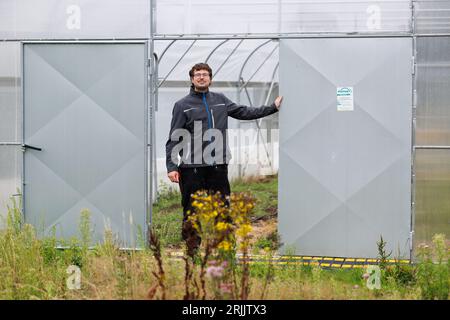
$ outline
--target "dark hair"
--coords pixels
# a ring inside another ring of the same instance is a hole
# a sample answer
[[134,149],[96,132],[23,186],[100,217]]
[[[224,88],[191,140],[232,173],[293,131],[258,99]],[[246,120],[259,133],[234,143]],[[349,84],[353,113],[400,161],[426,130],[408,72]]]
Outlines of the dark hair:
[[212,70],[208,64],[204,63],[198,63],[194,65],[189,72],[189,74],[190,78],[194,77],[194,72],[200,70],[207,70],[209,74],[210,78],[212,78]]

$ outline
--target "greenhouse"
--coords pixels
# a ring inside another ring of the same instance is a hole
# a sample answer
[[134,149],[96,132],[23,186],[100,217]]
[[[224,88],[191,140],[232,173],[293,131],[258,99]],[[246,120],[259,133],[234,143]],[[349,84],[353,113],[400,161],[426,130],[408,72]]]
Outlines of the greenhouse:
[[152,204],[160,189],[174,188],[166,176],[165,149],[174,103],[188,93],[190,83],[188,73],[193,64],[206,61],[213,69],[213,91],[221,92],[236,103],[255,107],[270,104],[277,95],[285,97],[281,112],[260,120],[229,120],[231,150],[230,177],[278,174],[278,231],[285,248],[295,247],[295,254],[342,257],[376,257],[376,241],[382,236],[396,255],[408,259],[413,258],[418,243],[428,243],[436,232],[449,236],[450,226],[450,1],[384,0],[380,1],[236,0],[221,2],[206,0],[70,0],[39,0],[2,0],[0,6],[0,226],[5,222],[7,209],[15,201],[20,206],[25,220],[46,235],[54,229],[58,236],[68,238],[76,234],[80,210],[89,209],[95,228],[95,240],[100,242],[105,229],[110,229],[121,238],[123,248],[138,248],[140,237],[146,238],[152,219]]

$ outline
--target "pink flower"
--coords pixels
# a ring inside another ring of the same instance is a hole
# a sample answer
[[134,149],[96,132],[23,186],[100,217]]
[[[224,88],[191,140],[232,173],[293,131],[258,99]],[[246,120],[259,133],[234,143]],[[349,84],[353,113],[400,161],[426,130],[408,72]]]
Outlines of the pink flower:
[[207,276],[211,277],[212,278],[218,278],[223,276],[223,268],[219,266],[220,267],[213,266],[211,266],[207,268],[206,272]]
[[232,284],[222,283],[221,283],[219,287],[223,294],[224,293],[231,293],[232,288]]
[[217,262],[216,260],[210,260],[209,262],[208,260],[208,265],[213,266],[214,266],[218,263]]

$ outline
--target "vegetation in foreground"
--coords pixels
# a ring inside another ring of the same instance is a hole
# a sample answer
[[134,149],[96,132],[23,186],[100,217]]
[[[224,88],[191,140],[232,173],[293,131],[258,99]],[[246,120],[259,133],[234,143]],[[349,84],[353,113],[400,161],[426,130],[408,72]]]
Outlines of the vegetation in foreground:
[[[105,232],[103,243],[89,249],[92,234],[88,211],[81,212],[78,238],[60,242],[53,234],[38,238],[33,227],[22,223],[19,206],[13,203],[7,215],[6,228],[0,232],[0,299],[7,299],[449,299],[450,267],[445,237],[441,235],[434,236],[432,245],[424,245],[419,248],[417,264],[407,265],[398,263],[391,265],[384,262],[391,256],[384,249],[385,243],[381,238],[378,244],[380,276],[380,289],[369,289],[367,284],[372,275],[363,269],[324,269],[314,266],[294,264],[276,265],[268,261],[256,264],[236,262],[236,253],[244,257],[251,252],[265,252],[268,258],[273,255],[277,239],[275,229],[265,228],[276,220],[276,212],[269,208],[276,206],[276,178],[267,178],[245,182],[244,190],[255,189],[253,193],[234,193],[231,209],[226,209],[215,196],[200,193],[196,195],[198,214],[191,221],[205,237],[200,252],[190,253],[181,243],[175,235],[181,224],[181,217],[163,217],[177,214],[179,199],[176,193],[162,194],[155,206],[154,229],[148,249],[137,251],[120,251],[111,232]],[[173,248],[181,249],[185,252],[182,258],[173,258],[170,254]],[[232,221],[220,218],[221,213],[231,214]],[[239,182],[234,185],[233,191],[241,191]],[[258,201],[258,192],[265,193]],[[68,249],[60,250],[57,246],[63,246]]]

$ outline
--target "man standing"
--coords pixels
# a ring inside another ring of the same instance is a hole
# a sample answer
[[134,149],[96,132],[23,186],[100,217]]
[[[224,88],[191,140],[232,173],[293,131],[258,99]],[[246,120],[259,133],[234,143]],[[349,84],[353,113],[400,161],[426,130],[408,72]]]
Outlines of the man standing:
[[[213,193],[220,192],[222,196],[230,196],[230,186],[228,178],[228,164],[231,157],[227,142],[228,116],[241,120],[253,120],[273,114],[279,110],[282,100],[281,96],[277,97],[271,106],[264,106],[257,108],[238,105],[229,100],[224,94],[208,91],[212,81],[212,71],[207,63],[198,63],[191,68],[189,74],[192,86],[189,94],[174,104],[169,138],[166,144],[166,165],[169,179],[175,183],[179,183],[180,190],[182,195],[183,217],[182,236],[187,243],[188,248],[199,247],[201,239],[187,220],[188,212],[192,212],[191,195],[200,190],[206,190]],[[180,162],[177,156],[181,156]]]

